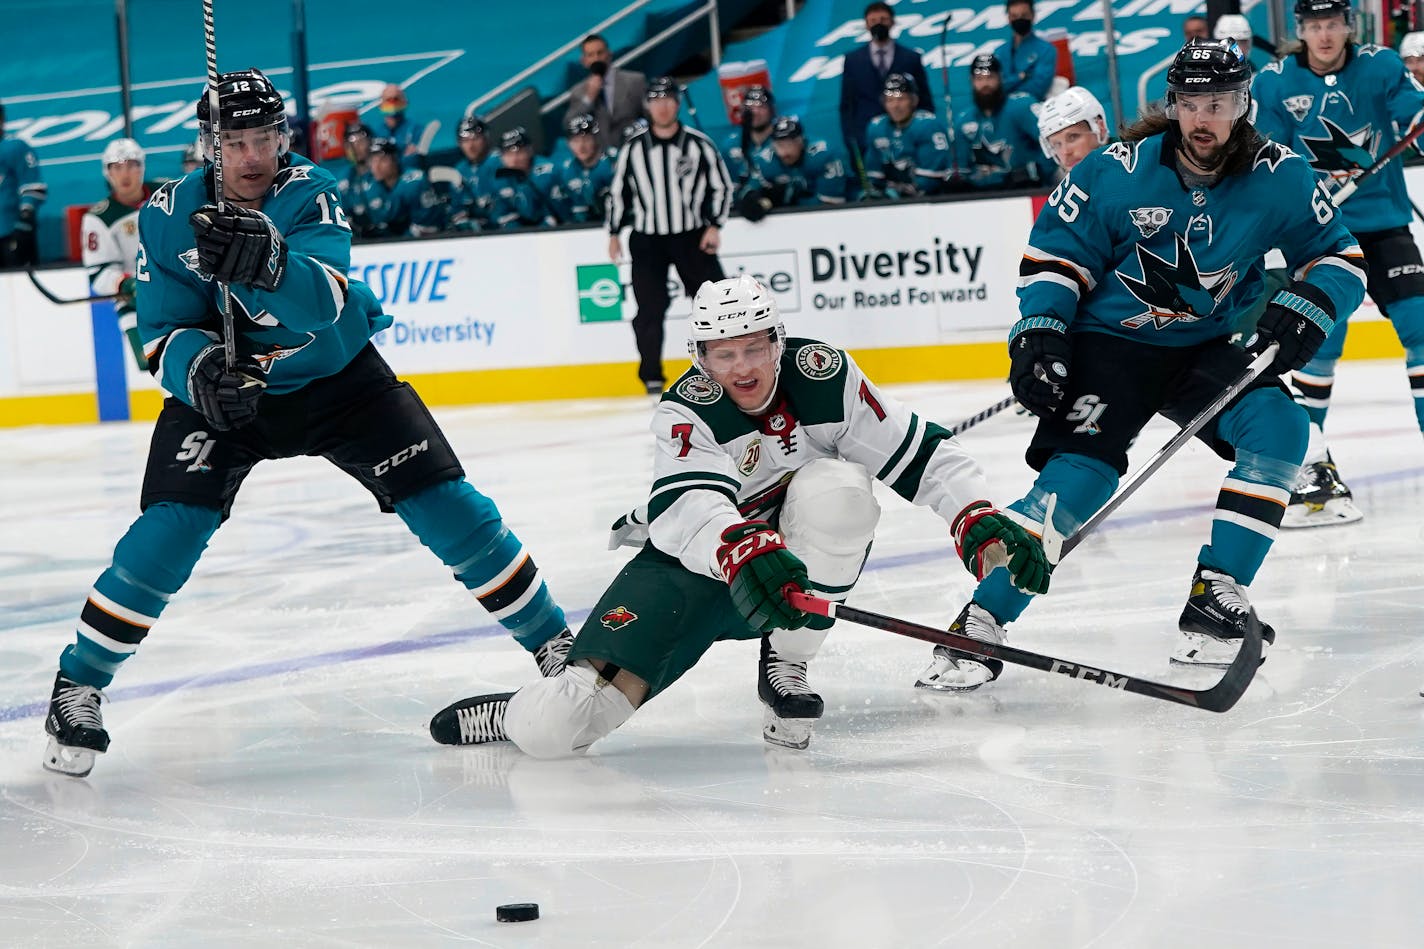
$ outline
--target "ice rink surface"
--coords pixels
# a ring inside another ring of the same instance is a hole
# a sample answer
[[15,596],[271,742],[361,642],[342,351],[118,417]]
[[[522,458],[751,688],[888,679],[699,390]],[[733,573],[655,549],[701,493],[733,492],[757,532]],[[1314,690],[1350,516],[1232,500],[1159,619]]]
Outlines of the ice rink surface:
[[[259,467],[192,579],[109,691],[104,714],[114,742],[86,781],[44,773],[42,712],[82,600],[135,512],[149,425],[0,430],[0,943],[9,946],[424,946],[1191,947],[1418,947],[1424,929],[1424,563],[1424,449],[1399,363],[1343,364],[1330,424],[1335,456],[1367,519],[1353,526],[1283,534],[1250,594],[1280,639],[1235,710],[1219,716],[1011,666],[997,684],[958,698],[913,690],[929,646],[842,622],[810,672],[828,707],[807,752],[776,749],[761,741],[755,643],[721,643],[689,675],[579,761],[536,762],[505,745],[460,750],[434,745],[425,729],[430,714],[456,698],[531,682],[537,670],[439,564],[352,482],[316,460]],[[646,399],[440,411],[439,416],[475,484],[494,497],[577,622],[628,555],[605,552],[606,525],[645,496],[650,466]],[[1169,669],[1166,657],[1225,463],[1192,443],[1057,571],[1053,590],[1010,629],[1013,644],[1123,672],[1202,688],[1215,674]],[[972,590],[940,520],[887,494],[879,538],[851,604],[944,626]],[[1031,481],[1021,458],[1031,423],[1008,412],[963,436],[1007,504]],[[895,387],[921,413],[949,424],[999,399],[1002,384]],[[539,922],[496,923],[495,905],[538,901]],[[1164,443],[1171,430],[1155,422],[1138,442],[1134,465]]]

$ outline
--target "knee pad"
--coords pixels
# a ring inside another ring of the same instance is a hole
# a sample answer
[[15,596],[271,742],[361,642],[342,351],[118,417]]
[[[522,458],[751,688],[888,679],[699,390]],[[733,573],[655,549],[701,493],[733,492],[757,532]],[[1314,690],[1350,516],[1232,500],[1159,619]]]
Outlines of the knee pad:
[[1116,470],[1106,462],[1083,455],[1068,453],[1053,456],[1044,466],[1031,489],[1023,499],[1010,505],[1008,511],[1025,527],[1037,533],[1045,519],[1048,494],[1056,495],[1054,525],[1057,531],[1065,536],[1071,535],[1111,497],[1120,479]]
[[[132,525],[115,547],[112,566],[96,585],[100,592],[134,609],[155,605],[160,611],[170,596],[184,585],[221,521],[221,513],[218,509],[176,502],[166,501],[150,505]],[[153,603],[127,602],[135,596]]]
[[395,503],[394,509],[415,536],[458,574],[462,564],[473,552],[486,547],[504,528],[500,514],[493,500],[475,490],[465,479],[452,479],[437,484]]
[[805,562],[812,584],[823,593],[845,593],[858,578],[880,516],[880,507],[872,492],[870,475],[861,465],[833,459],[816,459],[798,470],[791,479],[780,516],[780,528],[787,547]]
[[626,696],[610,683],[600,681],[598,673],[585,661],[575,661],[558,676],[542,679],[517,691],[509,700],[504,719],[505,730],[511,741],[532,757],[544,759],[567,757],[584,752],[592,743],[612,732],[631,716],[634,709]]
[[[1298,468],[1306,454],[1309,438],[1310,421],[1306,411],[1281,390],[1273,387],[1254,390],[1248,393],[1221,416],[1217,429],[1218,437],[1230,444],[1237,452],[1239,465],[1250,459],[1252,464],[1261,465],[1274,461]],[[1263,483],[1276,483],[1273,479]]]

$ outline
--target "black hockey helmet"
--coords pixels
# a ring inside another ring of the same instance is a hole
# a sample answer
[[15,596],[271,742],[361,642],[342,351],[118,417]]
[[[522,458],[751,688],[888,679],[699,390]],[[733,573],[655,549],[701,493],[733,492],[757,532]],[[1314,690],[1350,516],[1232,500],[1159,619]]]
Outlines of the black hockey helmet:
[[753,105],[763,105],[770,109],[774,109],[774,98],[771,92],[767,87],[760,84],[748,86],[742,96],[742,107],[749,107]]
[[645,95],[645,99],[649,100],[657,98],[668,98],[679,99],[680,95],[677,83],[669,76],[660,76],[648,80]]
[[1296,0],[1294,7],[1295,16],[1298,23],[1306,19],[1327,18],[1335,16],[1343,16],[1347,26],[1354,27],[1354,12],[1351,0]]
[[501,136],[500,145],[501,151],[531,147],[532,143],[525,129],[521,126],[516,126],[503,132]]
[[971,76],[980,75],[1002,75],[1002,64],[993,53],[983,53],[974,57],[970,64],[969,70]]
[[487,126],[484,118],[476,114],[470,114],[463,116],[457,128],[457,138],[463,139],[487,134]]
[[[218,89],[220,126],[224,131],[271,128],[278,132],[277,155],[279,161],[284,160],[290,147],[290,133],[283,97],[260,70],[252,68],[219,74]],[[198,120],[204,158],[210,162],[214,156],[209,88],[206,83],[203,92],[196,104],[196,116]]]
[[1233,40],[1208,40],[1192,39],[1178,51],[1167,73],[1166,111],[1169,118],[1176,118],[1176,99],[1182,95],[1233,94],[1237,97],[1237,109],[1233,118],[1240,118],[1248,112],[1251,69],[1240,48]]
[[917,86],[913,77],[905,73],[890,73],[885,78],[882,88],[882,96],[892,97],[901,96],[918,96]]
[[802,124],[796,116],[786,115],[777,118],[772,126],[771,137],[775,140],[781,140],[797,138],[804,138],[804,132]]
[[369,140],[373,137],[373,133],[369,126],[359,121],[347,122],[344,132],[344,137],[346,141],[350,141],[354,139],[363,137]]
[[580,113],[569,118],[565,124],[565,134],[567,138],[573,138],[580,135],[591,135],[595,136],[599,134],[600,128],[594,115],[590,113]]
[[401,156],[401,148],[395,139],[387,137],[372,139],[370,146],[370,155],[373,157],[377,155],[388,155],[399,162]]

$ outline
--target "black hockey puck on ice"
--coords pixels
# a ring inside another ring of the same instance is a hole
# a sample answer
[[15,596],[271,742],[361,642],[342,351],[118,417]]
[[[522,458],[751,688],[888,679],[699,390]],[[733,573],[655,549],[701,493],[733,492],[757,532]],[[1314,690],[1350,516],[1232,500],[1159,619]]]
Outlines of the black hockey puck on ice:
[[496,920],[502,922],[516,922],[537,920],[539,916],[539,908],[537,903],[515,903],[502,905],[496,907]]

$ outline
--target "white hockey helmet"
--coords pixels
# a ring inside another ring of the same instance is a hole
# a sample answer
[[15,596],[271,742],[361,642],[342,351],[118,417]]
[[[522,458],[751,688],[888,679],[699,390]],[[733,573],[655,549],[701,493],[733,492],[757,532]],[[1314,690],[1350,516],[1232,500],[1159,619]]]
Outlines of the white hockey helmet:
[[102,152],[101,163],[106,169],[109,165],[132,161],[137,161],[141,167],[145,164],[145,155],[141,147],[135,140],[128,138],[119,138],[109,143]]
[[1228,39],[1235,40],[1240,44],[1244,43],[1249,44],[1253,36],[1252,28],[1247,18],[1240,14],[1222,14],[1217,20],[1213,33],[1213,39],[1222,40]]
[[689,330],[689,353],[695,365],[706,374],[702,359],[706,342],[738,337],[760,332],[769,331],[777,349],[776,357],[778,362],[784,345],[785,333],[777,305],[769,289],[750,275],[743,273],[736,276],[703,283],[694,297]]
[[1101,103],[1092,92],[1082,86],[1072,86],[1044,102],[1038,113],[1038,122],[1041,148],[1048,159],[1056,160],[1049,139],[1053,135],[1080,122],[1087,122],[1091,131],[1096,135],[1099,145],[1106,144],[1109,138],[1105,112]]
[[1403,58],[1407,58],[1424,56],[1424,32],[1416,31],[1407,34],[1403,39],[1399,48],[1399,55]]

